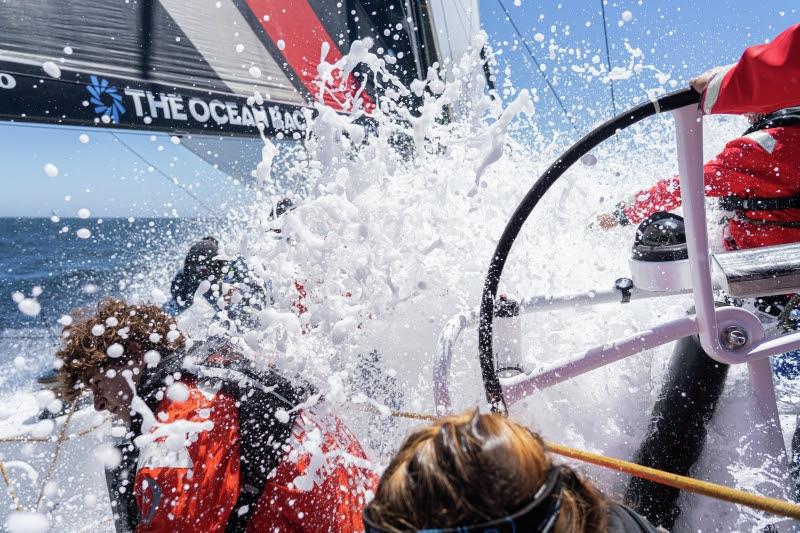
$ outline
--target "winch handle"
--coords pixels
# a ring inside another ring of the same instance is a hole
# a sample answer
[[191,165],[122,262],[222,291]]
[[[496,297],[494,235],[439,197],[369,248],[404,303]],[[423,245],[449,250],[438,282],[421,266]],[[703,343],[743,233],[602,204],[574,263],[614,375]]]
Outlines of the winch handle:
[[594,129],[566,151],[539,177],[518,206],[506,226],[493,254],[483,288],[479,313],[478,344],[482,377],[487,399],[493,411],[508,413],[499,378],[494,367],[493,341],[493,311],[500,280],[505,264],[514,242],[528,217],[551,186],[577,161],[585,154],[618,131],[626,128],[650,116],[698,103],[701,95],[690,88],[670,93],[625,111]]

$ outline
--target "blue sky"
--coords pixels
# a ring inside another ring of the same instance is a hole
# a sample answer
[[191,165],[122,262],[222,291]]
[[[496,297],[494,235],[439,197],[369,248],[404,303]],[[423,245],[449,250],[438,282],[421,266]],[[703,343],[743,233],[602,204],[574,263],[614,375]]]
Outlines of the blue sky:
[[[191,190],[215,211],[237,202],[244,193],[243,188],[184,148],[172,143],[166,135],[119,133],[119,138],[149,162],[145,163],[110,134],[99,129],[24,127],[0,122],[0,142],[2,157],[0,168],[0,216],[49,216],[52,211],[62,216],[74,216],[80,208],[89,208],[93,216],[198,216],[209,211],[157,171],[156,167]],[[570,66],[600,66],[592,62],[594,55],[607,62],[599,0],[562,1],[502,0],[575,121],[575,128],[566,119],[496,0],[480,0],[481,19],[496,53],[498,85],[502,89],[509,72],[515,91],[525,87],[537,93],[537,122],[540,129],[557,128],[576,137],[590,125],[612,114],[609,86],[596,77],[588,80],[585,73],[575,72]],[[611,67],[626,67],[632,59],[626,43],[643,54],[635,62],[654,67],[681,86],[694,75],[716,65],[734,62],[745,46],[763,42],[800,19],[800,8],[796,0],[713,2],[628,0],[606,2]],[[613,83],[618,111],[645,98],[646,90],[662,86],[648,66],[638,75]],[[58,177],[48,177],[43,170],[48,162],[59,168]],[[88,144],[79,140],[82,133],[90,135]]]
[[[59,127],[43,127],[39,125],[7,125],[0,125],[0,144],[3,148],[3,162],[0,166],[0,186],[6,192],[0,196],[0,216],[50,216],[52,212],[63,217],[75,216],[80,208],[88,208],[94,217],[125,216],[204,216],[225,206],[245,193],[242,187],[183,147],[172,143],[169,136],[115,132],[122,143],[110,133],[97,128]],[[43,169],[49,162],[57,167],[59,175],[50,178]],[[162,174],[159,170],[201,199],[202,205]],[[88,143],[81,142],[81,134],[88,135]]]
[[[642,51],[641,63],[655,67],[683,87],[689,79],[711,67],[734,62],[746,46],[765,42],[787,27],[800,21],[800,4],[795,1],[695,1],[608,0],[605,4],[611,67],[629,66],[631,55],[624,44]],[[514,85],[519,88],[528,87],[536,90],[540,98],[538,107],[540,127],[550,120],[557,127],[564,127],[566,123],[557,103],[500,6],[504,4],[538,60],[546,67],[544,72],[580,128],[610,116],[612,112],[609,86],[596,77],[590,82],[569,68],[573,64],[591,63],[592,55],[598,55],[601,63],[607,62],[600,0],[544,1],[512,0],[480,0],[482,23],[496,49],[500,50],[501,68],[496,69],[502,86],[506,66],[510,66]],[[613,82],[618,112],[644,99],[645,90],[660,87],[652,70],[646,69],[628,80]],[[559,48],[555,60],[549,59],[551,44]],[[585,56],[578,60],[569,50],[581,51]],[[588,114],[588,108],[597,112],[593,118]],[[667,83],[666,90],[674,90]]]

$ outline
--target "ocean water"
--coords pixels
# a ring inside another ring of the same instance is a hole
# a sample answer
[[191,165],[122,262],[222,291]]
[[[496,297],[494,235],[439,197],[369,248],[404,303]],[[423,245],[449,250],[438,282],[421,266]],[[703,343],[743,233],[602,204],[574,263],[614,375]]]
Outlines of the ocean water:
[[[7,370],[0,374],[0,393],[31,387],[33,380],[51,366],[60,326],[57,319],[75,308],[91,306],[104,297],[120,297],[128,299],[146,299],[154,287],[168,294],[170,277],[180,266],[186,251],[193,241],[213,232],[220,226],[219,221],[196,219],[124,219],[62,219],[55,222],[49,218],[0,218],[0,365]],[[35,316],[25,315],[11,297],[17,291],[30,298],[35,287],[41,288],[41,294],[36,299],[42,310]],[[80,239],[75,232],[83,227],[91,232],[90,238]]]

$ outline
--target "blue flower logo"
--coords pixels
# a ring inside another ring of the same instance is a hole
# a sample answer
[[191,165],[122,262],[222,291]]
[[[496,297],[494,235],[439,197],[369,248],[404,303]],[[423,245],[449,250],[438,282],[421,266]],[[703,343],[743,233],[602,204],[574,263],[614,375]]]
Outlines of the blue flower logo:
[[99,115],[105,115],[110,117],[113,123],[118,124],[120,115],[125,113],[125,108],[122,102],[122,97],[118,92],[117,88],[113,86],[109,86],[109,82],[105,79],[100,80],[94,75],[90,76],[91,83],[86,87],[91,96],[90,103],[94,105],[95,112]]

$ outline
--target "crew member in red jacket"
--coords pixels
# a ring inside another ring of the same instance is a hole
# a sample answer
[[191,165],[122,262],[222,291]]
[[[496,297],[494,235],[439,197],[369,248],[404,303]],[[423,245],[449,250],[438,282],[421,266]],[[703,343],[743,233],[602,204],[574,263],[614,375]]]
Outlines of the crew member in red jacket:
[[[796,242],[800,242],[800,108],[792,108],[770,115],[750,115],[753,125],[744,135],[729,142],[721,152],[704,166],[704,179],[707,195],[721,198],[721,206],[730,213],[724,237],[726,249],[742,249]],[[655,212],[673,210],[681,205],[679,177],[673,177],[661,181],[649,189],[638,192],[632,201],[620,203],[615,213],[599,215],[598,222],[602,228],[609,229],[617,225],[637,224]]]
[[[744,135],[728,143],[720,154],[703,167],[707,195],[721,198],[722,207],[731,213],[724,234],[727,249],[749,248],[800,241],[800,124],[800,108],[787,108],[800,105],[800,24],[789,28],[769,44],[748,48],[736,65],[707,72],[691,82],[696,91],[703,93],[701,107],[705,113],[747,113],[752,125]],[[693,336],[676,342],[666,382],[660,392],[646,436],[636,453],[635,460],[643,465],[687,475],[700,456],[706,437],[706,425],[713,415],[727,376],[727,366],[711,360]],[[619,205],[615,213],[598,216],[600,225],[607,230],[619,224],[637,223],[657,211],[674,209],[681,204],[679,179],[675,177],[663,180],[650,189],[639,192],[631,203]],[[680,513],[677,503],[679,491],[632,477],[626,492],[626,501],[651,521],[671,529]],[[792,464],[800,496],[800,430],[793,437]],[[762,299],[755,304],[763,311],[774,315],[777,306]],[[787,361],[783,372],[796,376],[796,367]]]
[[[719,197],[723,208],[729,213],[723,234],[726,249],[740,249],[800,242],[800,108],[791,108],[765,116],[752,116],[753,126],[742,136],[728,143],[722,152],[704,166],[705,191],[708,196]],[[700,455],[706,435],[705,426],[713,415],[726,378],[727,367],[709,358],[694,338],[686,338],[675,344],[666,383],[662,386],[648,433],[636,454],[635,460],[641,464],[683,475],[688,474]],[[669,211],[681,205],[679,178],[673,177],[659,182],[648,190],[640,191],[629,204],[621,203],[613,214],[598,216],[600,227],[607,229],[622,224],[639,223],[657,211]],[[677,503],[679,491],[634,478],[630,481],[625,500],[652,522],[671,529],[680,513]],[[794,378],[800,373],[797,354],[791,353],[775,359],[775,371],[783,377]],[[764,317],[780,315],[788,296],[756,299],[755,307]],[[685,376],[692,376],[699,381],[687,389]],[[676,450],[676,438],[682,439],[683,446]]]
[[83,317],[64,329],[59,357],[63,364],[58,373],[64,390],[74,396],[86,387],[92,391],[95,409],[108,411],[128,425],[134,437],[115,479],[111,500],[116,503],[115,514],[126,515],[125,527],[138,532],[196,531],[297,532],[308,531],[354,533],[364,530],[360,512],[378,482],[358,442],[340,420],[329,412],[310,387],[294,384],[272,370],[256,371],[251,361],[238,354],[230,341],[220,340],[186,346],[171,317],[155,306],[128,305],[119,300],[103,300],[93,316]]
[[[728,143],[723,151],[704,167],[704,179],[708,196],[746,198],[784,198],[796,195],[800,192],[798,161],[800,161],[799,131],[797,127],[775,127],[756,113],[769,113],[792,106],[800,106],[800,24],[794,24],[769,43],[747,48],[736,64],[711,70],[691,80],[691,87],[702,93],[701,108],[706,114],[747,113],[756,126],[743,136]],[[790,208],[783,210],[732,209],[741,215],[730,222],[726,246],[744,248],[800,241],[800,228],[791,226],[800,218],[800,209]],[[649,190],[640,192],[630,205],[623,206],[613,215],[600,215],[600,227],[607,229],[621,223],[637,223],[656,211],[674,209],[680,205],[680,192],[678,178],[671,178],[660,182]]]

